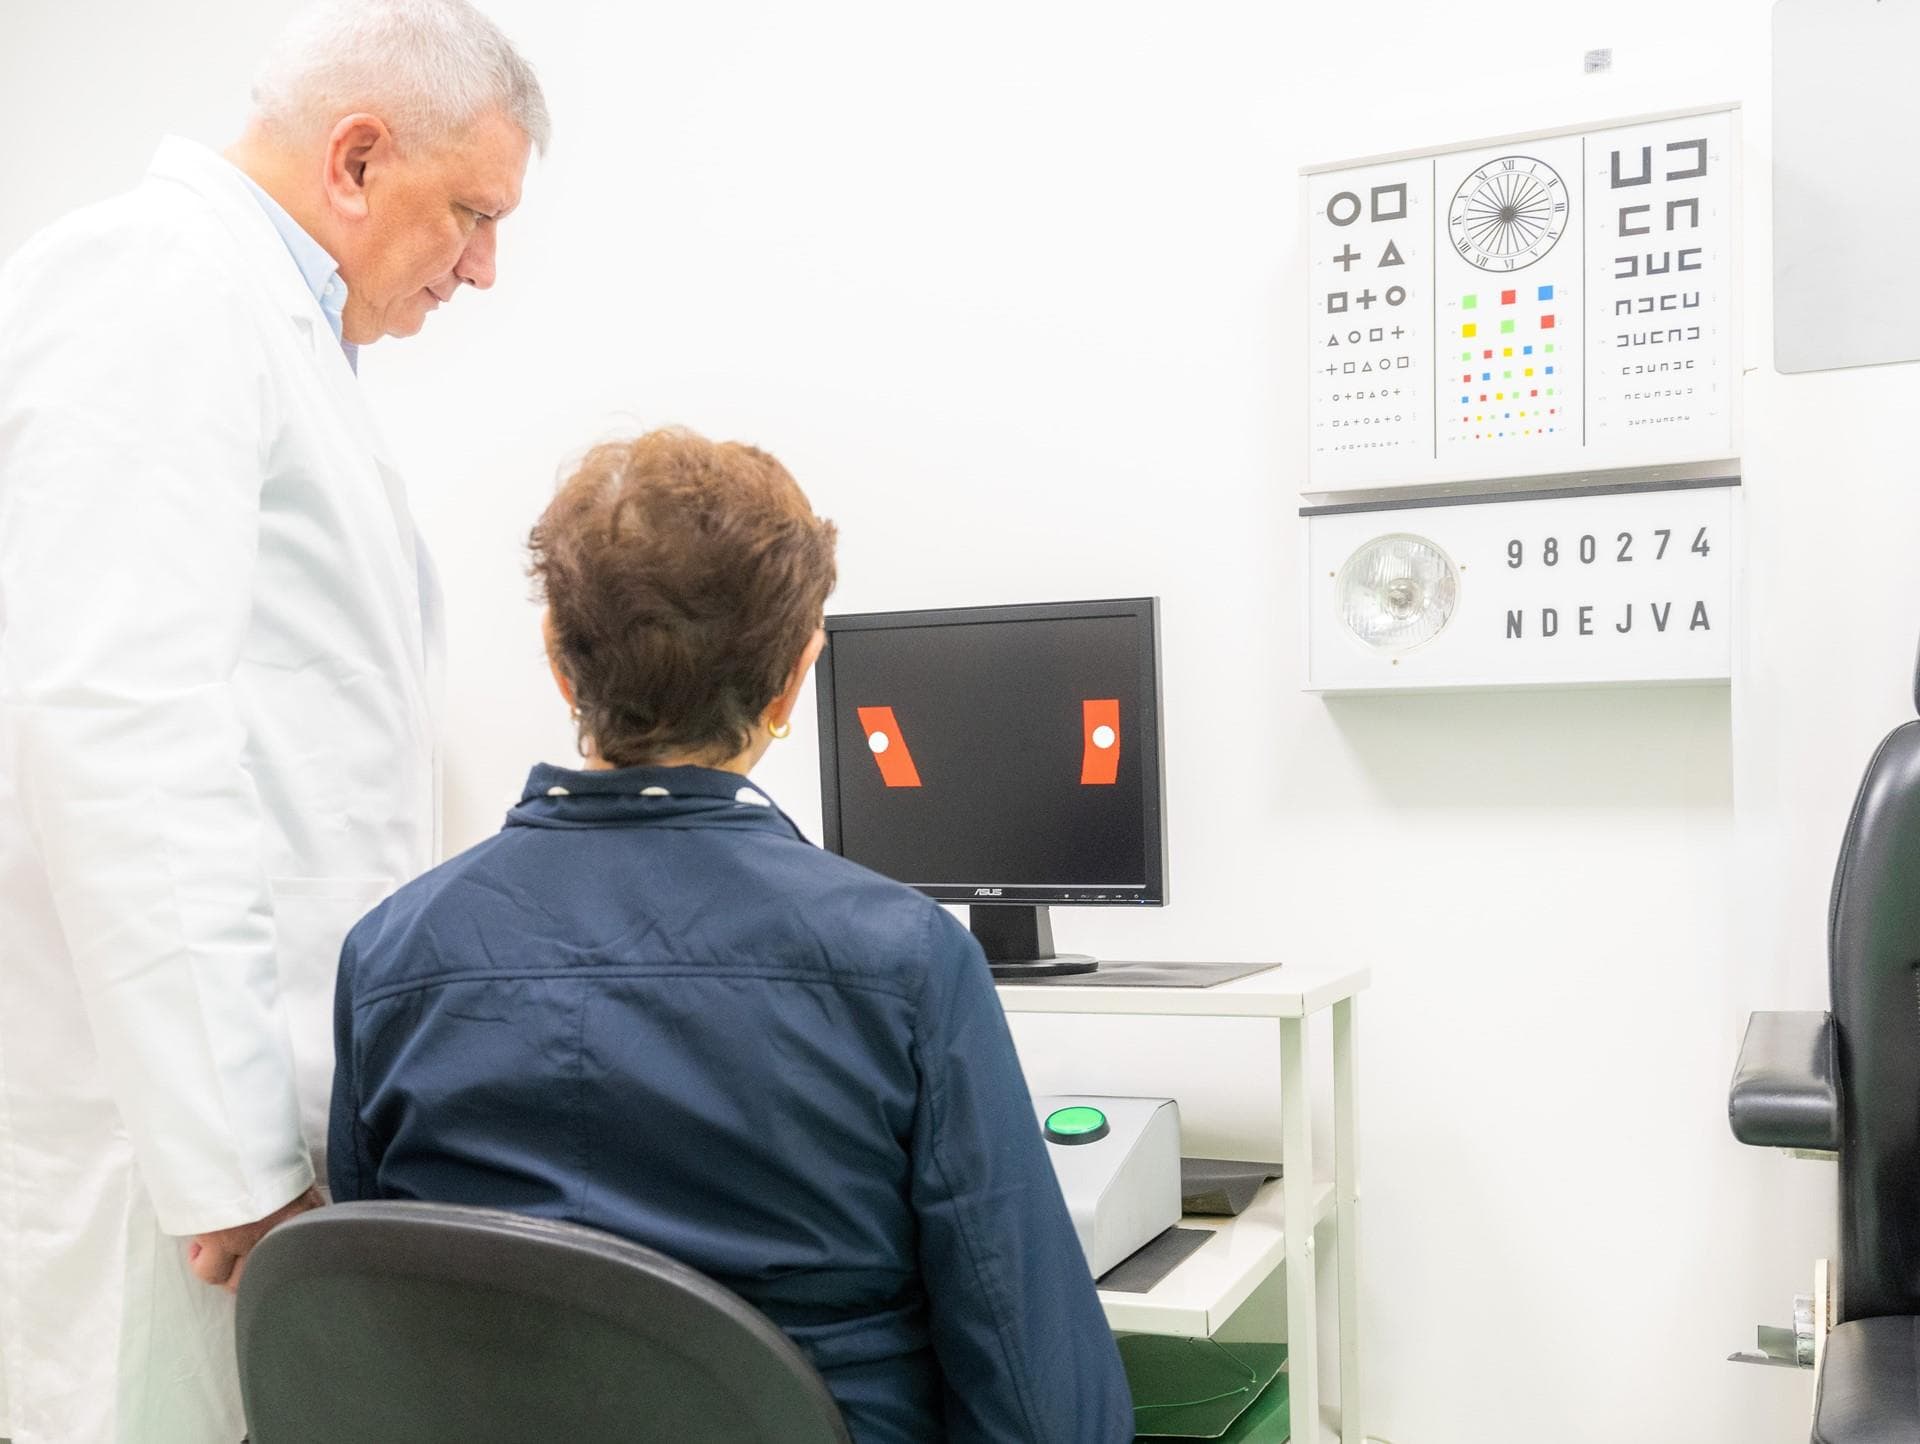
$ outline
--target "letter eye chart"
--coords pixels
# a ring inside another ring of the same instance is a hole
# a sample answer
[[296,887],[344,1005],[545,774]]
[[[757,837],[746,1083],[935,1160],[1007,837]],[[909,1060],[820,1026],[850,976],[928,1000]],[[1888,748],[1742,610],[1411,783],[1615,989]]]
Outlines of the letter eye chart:
[[1586,686],[1633,682],[1723,682],[1731,677],[1737,485],[1727,481],[1656,489],[1606,488],[1571,494],[1527,494],[1426,502],[1336,504],[1307,509],[1307,690],[1331,693],[1479,687]]
[[1736,117],[1722,110],[1307,172],[1305,179],[1309,265],[1310,455],[1305,492],[1318,494],[1728,460],[1737,454]]

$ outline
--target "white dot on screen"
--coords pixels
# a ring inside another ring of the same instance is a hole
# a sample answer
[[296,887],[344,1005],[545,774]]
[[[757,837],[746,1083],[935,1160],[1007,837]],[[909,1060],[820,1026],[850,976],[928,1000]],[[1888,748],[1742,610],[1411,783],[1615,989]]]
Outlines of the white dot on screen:
[[1100,725],[1093,730],[1091,741],[1096,747],[1103,750],[1111,748],[1115,744],[1116,736],[1114,729],[1106,725]]
[[884,753],[890,745],[890,741],[885,731],[874,731],[869,735],[868,742],[870,749],[876,754]]

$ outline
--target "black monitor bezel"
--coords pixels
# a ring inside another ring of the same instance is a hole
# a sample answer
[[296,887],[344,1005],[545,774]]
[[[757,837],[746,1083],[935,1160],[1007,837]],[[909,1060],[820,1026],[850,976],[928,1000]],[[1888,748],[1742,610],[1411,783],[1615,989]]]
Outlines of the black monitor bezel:
[[1146,886],[1119,896],[1103,896],[1072,888],[1000,884],[997,895],[987,896],[979,884],[926,884],[916,889],[939,901],[977,905],[1161,906],[1167,903],[1167,847],[1160,658],[1160,610],[1158,597],[1133,598],[829,615],[824,620],[827,642],[814,671],[820,754],[823,846],[831,852],[841,853],[838,726],[833,669],[833,640],[837,633],[990,623],[1073,620],[1109,617],[1134,618],[1142,632],[1140,694],[1153,700],[1136,732],[1141,733],[1143,834],[1147,841]]

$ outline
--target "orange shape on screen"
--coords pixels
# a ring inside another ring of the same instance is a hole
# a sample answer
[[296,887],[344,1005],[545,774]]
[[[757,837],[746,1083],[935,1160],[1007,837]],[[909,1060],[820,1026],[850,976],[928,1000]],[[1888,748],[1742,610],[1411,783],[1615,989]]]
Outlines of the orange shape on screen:
[[1120,708],[1118,699],[1088,699],[1083,702],[1083,763],[1081,781],[1082,785],[1110,785],[1116,783],[1120,752]]
[[886,787],[918,788],[922,784],[892,707],[859,707],[857,713],[867,744],[875,759]]

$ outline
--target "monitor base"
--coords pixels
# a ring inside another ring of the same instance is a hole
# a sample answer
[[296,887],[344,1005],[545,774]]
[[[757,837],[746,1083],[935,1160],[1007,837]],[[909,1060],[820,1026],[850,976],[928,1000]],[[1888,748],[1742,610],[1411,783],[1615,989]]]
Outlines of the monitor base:
[[989,964],[995,982],[1014,982],[1029,979],[1080,974],[1097,971],[1099,964],[1092,956],[1078,954],[1063,954],[1047,958],[1021,961],[996,961]]
[[1049,912],[1046,905],[973,905],[969,910],[969,928],[980,944],[997,982],[1068,975],[1096,971],[1098,964],[1092,956],[1076,954],[1055,955]]

